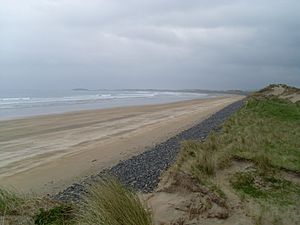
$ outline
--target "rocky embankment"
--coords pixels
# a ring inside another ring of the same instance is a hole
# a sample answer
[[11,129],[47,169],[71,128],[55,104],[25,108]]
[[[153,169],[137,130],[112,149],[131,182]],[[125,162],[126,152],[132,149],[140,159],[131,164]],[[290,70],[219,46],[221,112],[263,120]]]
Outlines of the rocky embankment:
[[176,159],[177,154],[180,149],[180,143],[185,140],[203,140],[208,136],[210,132],[219,130],[224,121],[243,106],[243,101],[238,101],[226,107],[205,120],[189,129],[186,130],[162,143],[157,145],[141,154],[124,161],[119,162],[118,164],[97,174],[85,179],[79,183],[75,183],[63,191],[53,196],[54,199],[62,201],[67,201],[78,202],[87,191],[88,186],[98,181],[106,175],[112,175],[117,177],[120,181],[136,190],[144,192],[152,192],[156,187],[159,181],[159,178],[162,172],[166,170]]

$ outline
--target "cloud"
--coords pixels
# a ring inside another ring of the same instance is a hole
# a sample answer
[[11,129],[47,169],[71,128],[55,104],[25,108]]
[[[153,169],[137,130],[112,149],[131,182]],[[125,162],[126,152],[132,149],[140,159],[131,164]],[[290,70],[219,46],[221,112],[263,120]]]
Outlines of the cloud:
[[[130,0],[126,1],[116,0],[30,0],[26,1],[16,0],[1,0],[0,17],[0,87],[57,87],[72,88],[80,84],[88,87],[111,88],[239,88],[259,88],[267,83],[281,82],[300,86],[300,18],[298,11],[300,2],[295,0],[265,0],[261,1],[231,0],[186,0]],[[21,79],[25,82],[15,82]]]

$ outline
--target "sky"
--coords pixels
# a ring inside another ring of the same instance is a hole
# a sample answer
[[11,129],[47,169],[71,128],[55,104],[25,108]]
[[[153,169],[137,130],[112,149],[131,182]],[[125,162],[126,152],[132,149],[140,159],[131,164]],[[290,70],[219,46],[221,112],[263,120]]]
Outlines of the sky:
[[190,88],[211,89],[245,89],[249,90],[261,88],[270,83],[285,83],[300,87],[300,0],[125,0],[0,0],[0,89],[38,89],[99,88],[115,89],[122,88],[157,88],[180,89]]

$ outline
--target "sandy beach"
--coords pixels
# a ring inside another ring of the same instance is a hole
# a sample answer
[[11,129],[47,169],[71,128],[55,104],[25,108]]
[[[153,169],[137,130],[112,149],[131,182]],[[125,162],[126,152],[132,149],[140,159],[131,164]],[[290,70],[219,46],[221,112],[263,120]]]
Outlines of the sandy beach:
[[80,180],[85,177],[98,172],[117,163],[121,160],[127,159],[144,151],[156,144],[163,141],[203,120],[229,104],[243,98],[242,96],[227,96],[208,99],[193,100],[164,104],[83,111],[53,115],[40,116],[0,122],[0,186],[11,187],[26,192],[32,191],[41,195],[58,192],[69,185]]

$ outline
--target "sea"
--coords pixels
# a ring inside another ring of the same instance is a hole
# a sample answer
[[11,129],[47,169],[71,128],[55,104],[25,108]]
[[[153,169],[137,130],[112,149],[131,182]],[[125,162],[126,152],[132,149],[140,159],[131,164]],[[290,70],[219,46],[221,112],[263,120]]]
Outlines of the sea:
[[179,101],[197,99],[210,98],[215,96],[218,94],[206,93],[199,93],[183,91],[142,90],[91,90],[77,89],[75,90],[0,90],[0,120],[7,120],[42,115],[62,113],[82,110],[99,109],[128,106],[153,104],[168,103]]

